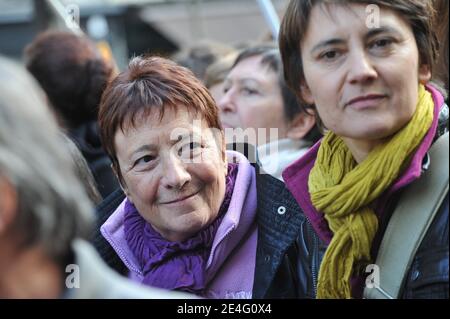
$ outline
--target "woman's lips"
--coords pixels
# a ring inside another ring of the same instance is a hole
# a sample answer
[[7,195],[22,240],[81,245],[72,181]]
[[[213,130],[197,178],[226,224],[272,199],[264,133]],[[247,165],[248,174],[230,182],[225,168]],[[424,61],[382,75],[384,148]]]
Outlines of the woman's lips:
[[226,128],[234,128],[234,127],[226,123],[222,123],[222,127],[225,129]]
[[386,95],[376,94],[369,94],[364,96],[360,96],[350,100],[346,105],[354,109],[360,110],[365,109],[373,108],[378,106],[382,100],[383,100],[388,97]]
[[160,204],[166,205],[171,204],[181,203],[186,200],[193,197],[193,196],[197,195],[200,191],[198,191],[190,195],[184,196],[174,200],[164,202],[160,202]]

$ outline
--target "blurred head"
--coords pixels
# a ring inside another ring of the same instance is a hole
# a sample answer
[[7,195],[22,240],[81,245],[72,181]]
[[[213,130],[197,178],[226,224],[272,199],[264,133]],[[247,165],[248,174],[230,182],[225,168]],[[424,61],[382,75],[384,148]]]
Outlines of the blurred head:
[[[430,79],[433,62],[436,56],[436,42],[431,29],[433,12],[430,1],[415,0],[385,1],[321,1],[299,0],[290,2],[281,26],[279,39],[287,83],[305,103],[315,107],[325,127],[348,140],[359,141],[378,141],[395,133],[412,118],[417,104],[419,83],[427,83]],[[376,20],[380,25],[373,24]]]
[[212,64],[228,54],[234,52],[234,48],[219,42],[217,42],[206,40],[202,40],[190,47],[180,51],[173,56],[173,60],[180,65],[185,67],[191,70],[198,79],[204,81],[205,77],[205,73],[208,67]]
[[225,177],[227,173],[227,167],[223,137],[220,127],[217,108],[212,97],[201,83],[189,70],[163,58],[157,57],[137,57],[130,61],[128,68],[109,84],[103,96],[100,108],[99,117],[102,139],[106,149],[112,160],[114,169],[128,198],[135,206],[143,218],[148,222],[165,238],[172,241],[184,240],[207,226],[216,218],[225,193]]
[[[41,247],[48,257],[57,262],[64,260],[71,250],[71,243],[76,237],[87,237],[93,216],[92,206],[75,174],[68,153],[61,151],[65,148],[60,139],[58,129],[55,121],[43,100],[44,95],[30,76],[17,66],[0,57],[0,130],[0,248],[0,260],[5,257],[1,255],[6,247],[20,251],[35,247]],[[12,265],[15,260],[6,260]]]
[[228,73],[233,65],[238,53],[239,52],[235,51],[229,54],[228,54],[222,58],[220,58],[206,69],[205,76],[205,85],[208,89],[216,102],[220,101],[224,94],[224,82]]
[[25,49],[26,66],[37,80],[46,93],[50,103],[57,115],[62,125],[74,128],[86,122],[97,119],[98,107],[102,93],[113,72],[113,67],[111,63],[104,60],[93,42],[86,37],[73,34],[68,32],[50,31],[38,35],[34,41]]
[[[224,85],[224,95],[218,103],[221,111],[220,118],[224,128],[260,129],[266,129],[266,135],[264,140],[258,140],[257,144],[263,144],[276,139],[286,138],[299,139],[306,138],[315,141],[319,135],[315,122],[314,116],[302,111],[298,104],[295,96],[286,85],[284,78],[281,59],[278,49],[272,45],[260,45],[246,49],[240,53],[226,78]],[[278,129],[278,136],[270,135],[269,127]]]

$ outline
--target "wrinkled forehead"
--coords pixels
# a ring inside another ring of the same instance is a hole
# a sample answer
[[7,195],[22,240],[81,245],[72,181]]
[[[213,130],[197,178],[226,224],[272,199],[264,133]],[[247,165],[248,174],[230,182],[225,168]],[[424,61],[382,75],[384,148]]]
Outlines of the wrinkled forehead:
[[142,108],[134,113],[127,114],[121,123],[116,133],[120,130],[123,134],[127,134],[128,131],[134,131],[144,126],[153,126],[158,127],[163,124],[170,123],[175,121],[178,122],[182,119],[188,119],[192,120],[200,119],[205,120],[199,110],[193,107],[189,107],[184,105],[178,105],[166,104],[162,107],[158,107],[158,106]]

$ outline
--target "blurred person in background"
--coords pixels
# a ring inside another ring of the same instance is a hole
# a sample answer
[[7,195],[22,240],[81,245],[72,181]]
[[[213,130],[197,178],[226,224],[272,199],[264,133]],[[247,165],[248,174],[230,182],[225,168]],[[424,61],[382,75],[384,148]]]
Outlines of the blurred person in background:
[[238,54],[238,51],[234,51],[220,58],[206,69],[204,82],[206,86],[216,102],[217,103],[220,101],[224,94],[224,82],[228,73],[233,65],[236,58]]
[[[299,105],[295,96],[286,85],[283,74],[283,67],[279,51],[275,45],[267,44],[261,44],[244,49],[237,57],[223,84],[223,96],[218,103],[220,110],[220,119],[225,130],[230,129],[243,129],[245,135],[245,130],[253,130],[256,141],[249,141],[258,145],[258,157],[263,169],[268,173],[281,180],[281,173],[285,167],[301,157],[321,136],[319,129],[316,124],[315,115],[303,112]],[[278,133],[274,136],[269,129],[276,129]],[[259,134],[258,129],[263,129],[264,134]]]
[[180,65],[185,67],[191,70],[197,78],[203,82],[205,81],[205,72],[210,65],[236,50],[232,47],[222,43],[210,40],[201,40],[191,46],[181,50],[173,55],[171,59]]
[[104,264],[91,245],[85,240],[91,231],[93,219],[93,207],[75,173],[73,162],[68,152],[61,152],[65,147],[55,120],[44,101],[44,95],[32,77],[22,68],[10,61],[0,57],[0,142],[0,298],[190,298],[185,294],[170,293],[157,289],[151,289],[138,286],[122,278]]
[[31,44],[25,48],[25,59],[26,67],[37,80],[47,95],[48,101],[56,115],[60,124],[81,151],[87,161],[96,181],[101,195],[105,197],[119,187],[118,183],[110,167],[111,163],[102,146],[99,136],[97,118],[99,101],[108,81],[113,75],[113,66],[111,62],[103,59],[94,42],[84,36],[79,36],[68,32],[54,31],[48,31],[38,35]]

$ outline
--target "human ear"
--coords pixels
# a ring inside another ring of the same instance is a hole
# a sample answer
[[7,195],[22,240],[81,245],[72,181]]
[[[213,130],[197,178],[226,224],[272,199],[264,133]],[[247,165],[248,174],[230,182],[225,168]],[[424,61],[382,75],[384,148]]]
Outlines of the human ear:
[[308,114],[305,112],[300,112],[302,113],[298,113],[290,123],[288,129],[287,133],[287,137],[291,139],[298,140],[302,139],[313,127],[316,123],[314,115]]
[[122,190],[127,197],[131,202],[130,195],[130,194],[125,182],[123,179],[122,175],[120,172],[120,167],[116,167],[116,165],[112,164],[111,163],[111,167],[117,179]]
[[301,81],[303,82],[300,85],[300,93],[302,98],[306,103],[310,105],[314,104],[314,100],[311,92],[308,86],[305,81]]
[[420,83],[424,85],[428,83],[430,81],[431,77],[431,72],[430,68],[428,64],[422,64],[419,68],[418,76],[419,80],[419,84]]

